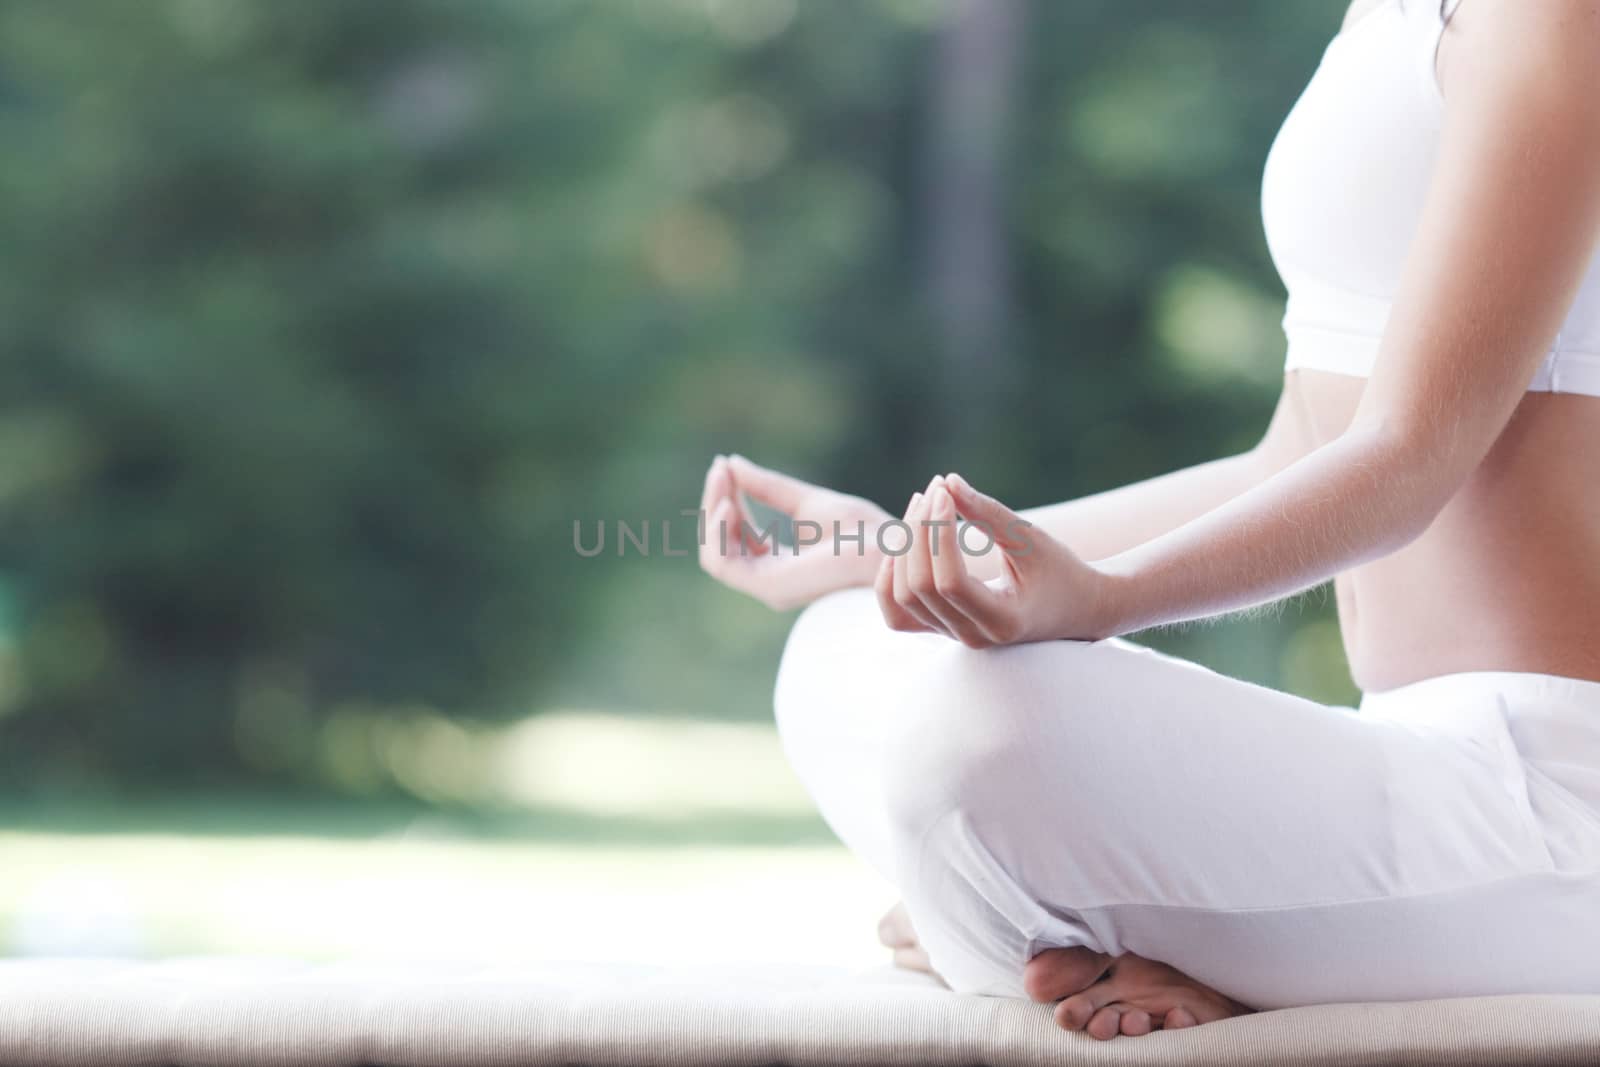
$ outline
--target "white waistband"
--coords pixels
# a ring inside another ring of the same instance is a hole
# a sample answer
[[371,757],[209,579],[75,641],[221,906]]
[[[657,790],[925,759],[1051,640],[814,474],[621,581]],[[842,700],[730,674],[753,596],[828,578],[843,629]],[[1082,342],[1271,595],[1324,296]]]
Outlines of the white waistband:
[[[1290,332],[1285,371],[1303,368],[1358,377],[1369,377],[1376,359],[1380,339],[1366,334],[1299,325]],[[1533,375],[1527,387],[1528,391],[1600,396],[1600,352],[1584,351],[1563,348],[1547,356]]]
[[1386,690],[1364,693],[1360,702],[1359,713],[1387,719],[1410,721],[1442,721],[1467,715],[1472,709],[1480,708],[1513,717],[1555,705],[1577,709],[1580,714],[1592,714],[1596,730],[1600,730],[1600,682],[1542,673],[1502,671],[1469,671],[1437,676]]

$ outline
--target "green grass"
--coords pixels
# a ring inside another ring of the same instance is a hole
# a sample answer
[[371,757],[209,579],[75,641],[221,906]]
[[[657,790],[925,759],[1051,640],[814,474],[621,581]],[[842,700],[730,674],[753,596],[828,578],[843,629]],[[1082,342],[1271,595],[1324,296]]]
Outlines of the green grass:
[[560,959],[706,962],[736,959],[868,965],[883,961],[873,935],[876,918],[893,900],[893,892],[839,846],[774,755],[776,739],[742,726],[723,736],[689,723],[676,741],[659,721],[633,731],[614,717],[568,717],[560,728],[544,726],[535,761],[548,771],[566,760],[582,774],[545,774],[537,788],[479,807],[403,800],[323,801],[249,794],[168,795],[0,806],[0,952],[13,955],[76,952],[145,955],[240,953],[329,958],[470,960],[499,963]]
[[668,849],[491,839],[442,839],[421,823],[411,829],[368,839],[317,836],[315,827],[236,836],[141,833],[94,834],[11,831],[0,834],[7,875],[0,883],[0,947],[10,953],[97,952],[115,954],[263,953],[322,958],[443,958],[501,962],[548,959],[712,960],[757,959],[865,964],[877,959],[871,924],[892,899],[891,892],[838,846],[686,846]]
[[360,840],[396,834],[423,835],[481,842],[531,842],[636,848],[640,850],[675,849],[690,846],[753,846],[828,845],[836,839],[815,812],[743,813],[722,810],[683,816],[638,813],[605,815],[554,806],[507,807],[495,809],[433,805],[401,798],[344,802],[267,793],[163,793],[141,798],[89,802],[0,804],[0,831],[36,835],[178,835],[194,838],[239,838],[288,836]]

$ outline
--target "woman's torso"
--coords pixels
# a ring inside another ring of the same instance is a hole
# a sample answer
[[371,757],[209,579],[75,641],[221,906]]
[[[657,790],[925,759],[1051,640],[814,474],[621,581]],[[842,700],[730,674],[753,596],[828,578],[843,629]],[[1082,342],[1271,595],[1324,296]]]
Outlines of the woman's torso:
[[[1400,551],[1342,574],[1335,582],[1341,630],[1354,679],[1363,690],[1383,690],[1433,676],[1468,670],[1526,671],[1600,680],[1600,496],[1596,484],[1600,463],[1600,398],[1530,391],[1482,464],[1422,536]],[[1359,378],[1300,368],[1286,375],[1287,400],[1296,414],[1286,415],[1287,429],[1306,451],[1329,441],[1350,422],[1365,382]]]
[[[1335,582],[1341,628],[1355,680],[1363,690],[1379,691],[1433,676],[1469,670],[1525,671],[1600,680],[1600,496],[1595,484],[1600,465],[1600,396],[1587,380],[1579,392],[1529,391],[1485,460],[1424,534],[1399,552],[1349,571]],[[1333,95],[1356,74],[1322,70],[1280,135],[1264,191],[1270,244],[1292,294],[1287,319],[1291,349],[1279,435],[1293,451],[1308,451],[1334,438],[1350,423],[1366,381],[1355,372],[1324,369],[1361,358],[1349,349],[1381,326],[1382,295],[1403,249],[1382,247],[1386,235],[1374,230],[1363,243],[1357,218],[1339,219],[1340,210],[1364,211],[1378,195],[1388,207],[1413,211],[1420,197],[1428,134],[1438,123],[1426,94],[1438,91],[1419,78],[1376,89],[1354,87],[1357,110],[1392,104],[1395,118],[1375,117],[1374,156],[1357,161],[1305,157],[1351,149],[1328,141],[1352,135]],[[1356,0],[1343,33],[1323,65],[1365,63],[1360,81],[1381,80],[1381,68],[1402,54],[1410,20],[1424,17],[1412,5],[1438,5],[1434,0],[1374,0]],[[1331,169],[1344,171],[1323,193],[1328,217],[1307,223],[1302,203],[1304,179]],[[1432,79],[1435,47],[1444,86],[1465,73],[1449,70],[1450,33],[1426,45],[1424,77]],[[1583,339],[1578,352],[1563,365],[1571,383],[1588,370],[1589,323],[1568,324]],[[1424,145],[1414,158],[1391,163],[1380,148],[1385,136],[1405,151]],[[1534,381],[1542,389],[1558,389],[1548,367]],[[1340,319],[1348,311],[1353,327],[1347,337]],[[1392,173],[1395,189],[1378,188]],[[1369,14],[1390,21],[1366,25]]]

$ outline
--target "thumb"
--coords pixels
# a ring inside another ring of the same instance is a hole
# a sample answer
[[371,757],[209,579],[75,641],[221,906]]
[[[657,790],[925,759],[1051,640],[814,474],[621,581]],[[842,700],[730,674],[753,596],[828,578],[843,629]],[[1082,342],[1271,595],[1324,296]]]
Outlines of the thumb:
[[987,535],[1011,558],[1022,559],[1032,554],[1034,546],[1030,532],[1033,525],[1001,502],[977,490],[958,474],[952,473],[943,479],[951,492],[960,513]]

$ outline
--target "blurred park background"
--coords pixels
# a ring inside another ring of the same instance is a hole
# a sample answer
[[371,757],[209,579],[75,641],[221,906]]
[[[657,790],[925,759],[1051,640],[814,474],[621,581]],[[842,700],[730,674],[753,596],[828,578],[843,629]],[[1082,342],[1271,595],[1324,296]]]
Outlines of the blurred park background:
[[[701,578],[693,558],[578,556],[573,523],[665,521],[696,505],[706,461],[727,450],[900,508],[933,472],[955,469],[1018,507],[1065,499],[1249,446],[1265,425],[1281,370],[1281,297],[1259,227],[1258,178],[1271,139],[1342,15],[1331,0],[17,0],[0,12],[0,606],[0,953],[280,951],[304,954],[876,959],[870,923],[892,897],[837,848],[784,767],[769,725],[770,681],[788,621]],[[1263,616],[1147,637],[1224,671],[1326,700],[1353,701],[1327,599],[1315,595]]]

